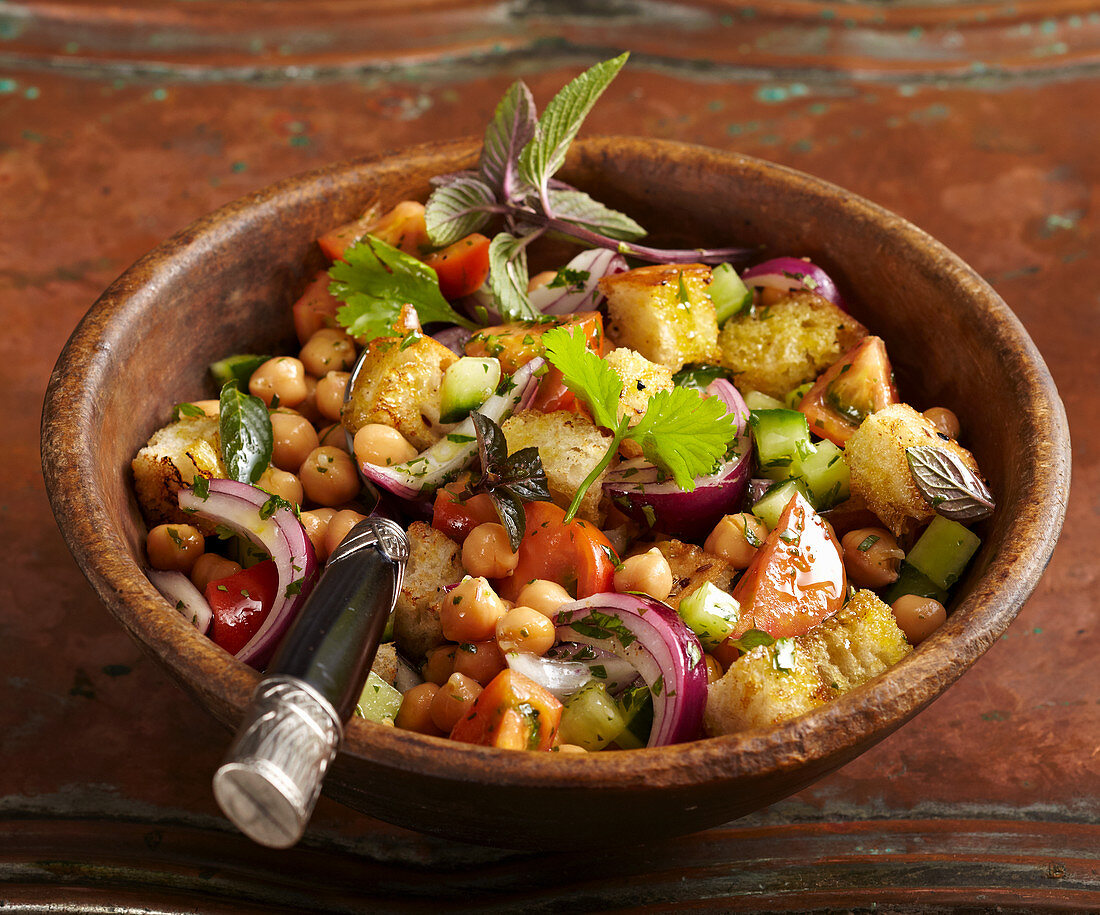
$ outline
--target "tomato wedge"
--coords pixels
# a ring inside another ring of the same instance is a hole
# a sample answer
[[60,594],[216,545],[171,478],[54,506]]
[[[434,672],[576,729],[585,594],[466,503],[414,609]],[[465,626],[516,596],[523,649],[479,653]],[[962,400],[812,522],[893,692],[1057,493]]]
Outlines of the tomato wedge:
[[449,300],[454,300],[473,293],[482,286],[489,274],[490,268],[489,255],[490,239],[479,233],[472,233],[459,241],[427,256],[424,262],[436,272],[442,295]]
[[314,278],[298,300],[292,306],[293,318],[296,334],[300,343],[304,345],[318,330],[328,327],[336,327],[336,311],[343,303],[329,292],[330,278],[327,271],[321,271]]
[[465,355],[483,357],[491,356],[499,359],[503,373],[510,374],[533,358],[542,354],[541,336],[547,331],[556,327],[568,327],[580,326],[584,332],[588,347],[600,354],[604,337],[602,315],[598,312],[578,312],[570,315],[559,316],[551,320],[513,322],[484,328],[476,332],[467,343],[465,349]]
[[525,585],[536,579],[550,580],[562,585],[579,599],[613,589],[613,578],[617,558],[613,548],[601,530],[586,521],[575,519],[568,524],[564,523],[565,511],[551,502],[529,502],[524,505],[526,530],[518,551],[518,564],[510,577],[494,580],[495,589],[504,598],[514,601]]
[[402,201],[380,218],[372,207],[360,218],[327,232],[318,239],[318,243],[325,255],[332,261],[343,259],[344,251],[368,232],[408,254],[418,257],[431,247],[424,216],[425,205],[414,201]]
[[810,431],[842,447],[868,415],[898,401],[892,371],[882,339],[876,336],[867,336],[820,376],[799,404],[798,409],[807,416]]
[[434,503],[432,527],[447,535],[453,541],[462,544],[472,529],[482,523],[497,522],[499,518],[491,498],[485,493],[475,495],[462,502],[458,501],[457,496],[444,486],[437,491]]
[[450,739],[462,742],[513,750],[548,751],[553,747],[559,727],[563,707],[561,703],[544,688],[528,678],[511,670],[504,670],[495,677],[479,695],[465,716],[451,730]]
[[751,628],[760,629],[777,638],[803,635],[819,623],[841,609],[847,592],[847,580],[840,547],[831,529],[797,491],[781,514],[776,525],[734,589],[733,596],[741,606],[741,619],[731,638],[738,638]]
[[269,559],[222,579],[211,581],[205,589],[205,595],[213,613],[211,636],[216,643],[235,656],[260,628],[272,608],[278,588],[278,572],[274,560]]

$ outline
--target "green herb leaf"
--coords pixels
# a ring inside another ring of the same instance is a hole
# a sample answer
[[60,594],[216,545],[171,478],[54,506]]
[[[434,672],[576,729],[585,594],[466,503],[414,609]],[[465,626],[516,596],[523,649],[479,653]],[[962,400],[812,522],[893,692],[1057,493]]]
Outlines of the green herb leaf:
[[772,654],[772,663],[776,670],[783,671],[789,671],[795,668],[796,662],[795,652],[796,644],[794,638],[779,638],[775,643]]
[[568,329],[560,326],[543,334],[542,341],[546,357],[563,375],[563,380],[568,389],[587,403],[597,424],[613,431],[619,425],[618,408],[622,389],[622,381],[609,364],[587,348],[585,335],[580,328]]
[[225,384],[221,390],[219,428],[222,458],[231,479],[247,483],[256,483],[270,462],[273,449],[273,431],[267,407],[260,398],[244,393],[239,389],[234,379]]
[[959,522],[971,522],[983,519],[993,514],[995,504],[991,493],[983,481],[952,452],[933,446],[915,446],[906,449],[906,456],[914,482],[924,499],[940,515]]
[[194,495],[201,500],[205,500],[209,495],[209,480],[203,475],[196,473],[191,484]]
[[559,170],[565,161],[567,151],[587,115],[600,96],[625,63],[629,55],[625,53],[616,58],[596,64],[562,88],[547,106],[538,122],[535,136],[523,149],[519,158],[519,172],[522,180],[537,188],[543,189],[551,176]]
[[436,188],[430,196],[425,209],[425,220],[428,234],[433,244],[441,247],[453,244],[483,226],[490,219],[491,213],[485,209],[493,206],[496,201],[493,189],[476,177],[461,174],[445,185]]
[[650,400],[645,413],[637,424],[628,429],[625,436],[640,443],[647,459],[671,475],[678,486],[685,491],[694,490],[694,478],[711,472],[737,437],[736,423],[720,398],[703,396],[698,392],[683,387],[656,393]]
[[568,267],[562,267],[557,272],[552,280],[547,284],[547,288],[563,288],[567,291],[581,291],[591,275],[589,271],[572,269]]
[[541,317],[531,304],[527,292],[529,278],[527,264],[525,241],[506,233],[500,233],[492,239],[489,250],[490,268],[490,285],[498,308],[506,321],[532,320]]
[[642,238],[647,234],[645,229],[629,216],[606,206],[582,191],[574,189],[561,189],[551,188],[549,192],[550,206],[555,215],[562,220],[618,240],[632,241]]
[[511,85],[500,101],[486,130],[479,162],[479,170],[485,181],[493,187],[500,189],[502,200],[510,200],[524,192],[518,174],[517,165],[520,153],[535,135],[537,124],[536,106],[529,88],[520,80]]
[[205,416],[205,412],[199,407],[192,403],[186,402],[181,402],[173,407],[172,420],[177,421],[182,417],[198,417]]
[[346,304],[337,310],[337,322],[355,336],[370,339],[394,334],[393,326],[405,304],[414,305],[421,323],[446,322],[472,329],[477,325],[455,312],[440,292],[436,273],[431,267],[381,240],[368,235],[344,251],[344,260],[335,262],[328,272],[333,281],[330,291]]

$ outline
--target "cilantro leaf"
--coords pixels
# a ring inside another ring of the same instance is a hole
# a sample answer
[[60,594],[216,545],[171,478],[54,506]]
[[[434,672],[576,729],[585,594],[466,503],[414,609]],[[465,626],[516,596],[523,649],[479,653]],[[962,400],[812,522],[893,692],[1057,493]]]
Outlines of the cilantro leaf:
[[645,413],[636,425],[628,428],[625,437],[640,443],[647,459],[672,476],[678,486],[686,492],[694,489],[694,478],[711,472],[737,434],[736,425],[720,398],[701,396],[699,392],[688,388],[675,388],[655,394],[650,400]]
[[542,343],[548,360],[562,372],[565,385],[576,395],[583,398],[590,408],[595,422],[604,428],[615,430],[619,423],[618,407],[622,389],[622,381],[610,365],[589,349],[583,331],[576,327],[571,331],[562,326],[546,332],[542,337]]
[[239,390],[236,380],[231,380],[222,387],[219,402],[220,406],[219,429],[222,458],[231,479],[247,483],[256,483],[270,462],[272,456],[274,439],[269,412],[262,399]]
[[329,290],[346,304],[337,310],[337,321],[354,336],[372,338],[390,335],[404,305],[414,305],[421,323],[446,322],[472,329],[477,325],[455,312],[440,292],[437,275],[431,267],[381,240],[368,235],[345,251],[343,261],[336,261],[328,272],[333,281]]

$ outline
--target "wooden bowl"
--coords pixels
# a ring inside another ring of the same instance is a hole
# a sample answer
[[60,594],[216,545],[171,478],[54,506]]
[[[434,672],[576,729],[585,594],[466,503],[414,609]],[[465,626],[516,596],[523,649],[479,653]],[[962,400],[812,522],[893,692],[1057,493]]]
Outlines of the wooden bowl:
[[[781,727],[666,748],[575,757],[499,751],[449,742],[354,720],[326,784],[326,794],[365,813],[414,829],[463,840],[509,847],[572,849],[628,839],[638,841],[705,828],[772,803],[837,768],[892,732],[946,689],[1008,626],[1039,579],[1061,528],[1069,485],[1069,439],[1063,407],[1040,355],[1009,308],[975,272],[944,247],[906,221],[825,181],[744,156],[649,139],[607,138],[576,142],[564,177],[652,228],[657,244],[762,245],[769,253],[807,255],[837,277],[857,316],[886,340],[904,398],[919,408],[943,404],[956,412],[997,500],[998,512],[980,531],[984,543],[959,591],[947,623],[901,663],[870,683]],[[78,563],[117,620],[213,715],[230,728],[237,726],[258,676],[196,631],[156,593],[142,571],[143,524],[131,490],[130,459],[179,401],[215,396],[205,371],[209,363],[235,351],[288,351],[294,341],[289,307],[323,261],[314,241],[324,231],[358,216],[369,202],[427,197],[430,176],[472,166],[478,147],[466,141],[331,166],[239,200],[192,225],[140,260],[107,290],[79,325],[59,359],[48,390],[43,421],[43,465],[54,513]]]

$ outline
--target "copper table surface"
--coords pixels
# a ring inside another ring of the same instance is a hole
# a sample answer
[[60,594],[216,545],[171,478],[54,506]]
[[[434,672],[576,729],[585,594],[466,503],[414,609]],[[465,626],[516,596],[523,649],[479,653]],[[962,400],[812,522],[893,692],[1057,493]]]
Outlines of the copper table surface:
[[[0,906],[37,911],[546,910],[1100,910],[1100,699],[1095,622],[1100,606],[1098,420],[1100,112],[1100,11],[1085,2],[963,3],[686,2],[677,4],[350,0],[99,4],[59,2],[0,3],[0,304],[4,419],[2,516],[6,572],[0,580]],[[1040,586],[1002,639],[934,705],[865,755],[803,792],[754,815],[696,835],[632,849],[610,834],[607,851],[579,856],[498,851],[417,836],[322,799],[308,834],[296,849],[279,853],[253,846],[219,817],[209,785],[227,738],[109,618],[71,558],[50,515],[39,468],[36,425],[48,374],[68,334],[99,293],[137,257],[201,214],[280,178],[335,160],[481,131],[502,89],[521,75],[541,104],[581,67],[623,49],[635,55],[596,109],[585,131],[668,137],[761,156],[824,177],[897,211],[947,244],[985,276],[1016,311],[1044,355],[1066,403],[1074,442],[1075,487],[1061,541]]]

